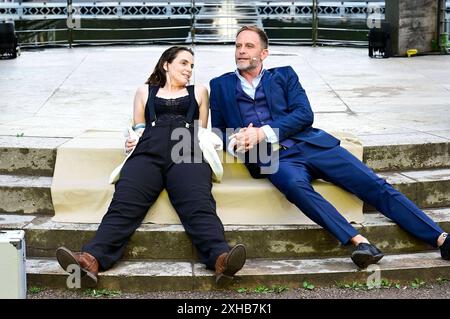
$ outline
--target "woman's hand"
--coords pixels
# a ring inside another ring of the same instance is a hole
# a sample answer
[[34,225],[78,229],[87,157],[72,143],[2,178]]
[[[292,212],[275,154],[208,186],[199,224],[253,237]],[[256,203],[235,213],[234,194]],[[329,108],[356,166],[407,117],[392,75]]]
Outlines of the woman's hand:
[[132,138],[133,137],[128,136],[125,142],[125,153],[127,154],[133,150],[136,147],[137,143],[136,139]]
[[128,128],[128,134],[127,138],[125,142],[125,153],[127,154],[133,150],[136,147],[138,140],[142,135],[144,131],[144,128],[141,128],[134,130],[132,128]]

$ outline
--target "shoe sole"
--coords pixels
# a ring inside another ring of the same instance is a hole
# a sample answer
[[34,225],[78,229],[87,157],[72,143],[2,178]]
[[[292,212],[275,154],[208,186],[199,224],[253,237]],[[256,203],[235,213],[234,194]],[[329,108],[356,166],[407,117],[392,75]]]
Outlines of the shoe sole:
[[363,269],[367,268],[370,264],[375,264],[385,256],[382,254],[373,255],[369,254],[359,253],[353,253],[351,257],[352,261],[360,268]]
[[230,284],[234,278],[234,276],[238,271],[242,269],[246,261],[246,249],[244,245],[238,244],[231,249],[227,257],[225,270],[223,273],[216,275],[216,284],[220,286],[224,286]]
[[97,276],[94,274],[81,267],[76,258],[74,254],[68,249],[64,247],[61,247],[56,250],[56,257],[59,264],[66,272],[68,272],[67,268],[71,265],[75,265],[79,267],[81,276],[80,280],[81,288],[91,288],[96,287],[97,283]]

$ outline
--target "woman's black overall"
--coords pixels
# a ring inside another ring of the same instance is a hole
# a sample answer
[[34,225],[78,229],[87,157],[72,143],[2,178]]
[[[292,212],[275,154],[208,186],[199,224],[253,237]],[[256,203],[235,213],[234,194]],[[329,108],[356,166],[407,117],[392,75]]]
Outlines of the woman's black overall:
[[[150,207],[156,200],[163,189],[167,190],[170,200],[195,247],[199,258],[208,268],[213,269],[218,256],[230,249],[225,240],[223,226],[216,213],[216,204],[211,192],[211,167],[200,158],[200,162],[194,162],[194,145],[198,148],[198,140],[194,133],[193,118],[198,119],[199,115],[198,105],[195,98],[193,85],[188,87],[189,95],[174,99],[163,99],[155,96],[159,87],[149,86],[149,94],[145,111],[146,127],[133,153],[123,167],[120,178],[116,184],[113,199],[92,241],[82,247],[82,251],[92,254],[98,261],[101,269],[106,270],[122,257],[130,237],[140,225]],[[186,163],[171,159],[172,147],[180,141],[171,139],[172,131],[176,128],[184,128],[191,132],[190,150],[181,154]]]

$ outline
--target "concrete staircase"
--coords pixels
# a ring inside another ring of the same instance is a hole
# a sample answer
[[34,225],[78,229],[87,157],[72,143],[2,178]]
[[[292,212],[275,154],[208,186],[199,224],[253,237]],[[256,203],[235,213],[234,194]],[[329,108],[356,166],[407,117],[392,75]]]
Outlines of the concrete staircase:
[[195,18],[193,25],[193,30],[194,34],[190,33],[185,42],[191,42],[194,37],[196,43],[234,43],[235,39],[236,33],[243,25],[256,25],[263,29],[262,21],[258,14],[256,5],[254,1],[230,0],[223,1],[211,0],[206,0],[199,13]]
[[[54,213],[51,201],[50,189],[57,146],[68,140],[63,138],[0,137],[0,229],[24,229],[26,233],[28,284],[46,287],[66,287],[66,275],[59,267],[54,257],[55,249],[61,245],[77,250],[95,234],[98,224],[81,224],[55,223],[50,219]],[[248,249],[248,261],[231,288],[279,285],[298,287],[306,280],[316,285],[331,285],[337,282],[365,281],[371,272],[358,270],[349,258],[351,248],[341,246],[333,237],[318,226],[239,226],[225,226],[227,240],[232,244],[240,242],[246,244]],[[216,289],[211,272],[198,263],[191,242],[180,225],[146,225],[141,226],[132,238],[122,261],[109,271],[101,273],[99,287],[129,291],[172,290],[203,290]],[[364,147],[364,161],[425,210],[445,231],[450,231],[450,175],[449,142],[396,145],[382,145],[383,137],[379,136],[380,144]],[[365,207],[367,221],[356,227],[387,254],[379,264],[381,277],[394,281],[411,281],[417,278],[432,280],[441,277],[449,277],[450,263],[440,259],[439,253],[406,233],[386,218],[369,207]]]

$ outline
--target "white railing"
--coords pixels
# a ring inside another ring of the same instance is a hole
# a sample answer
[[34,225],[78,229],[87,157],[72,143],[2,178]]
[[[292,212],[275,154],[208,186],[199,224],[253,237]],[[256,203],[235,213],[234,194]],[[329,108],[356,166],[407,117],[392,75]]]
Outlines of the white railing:
[[[65,43],[70,45],[78,43],[155,42],[159,41],[176,42],[230,42],[234,40],[234,32],[243,24],[256,24],[275,35],[270,37],[271,43],[330,43],[339,42],[357,45],[366,45],[363,35],[368,31],[364,24],[371,13],[370,6],[377,5],[379,14],[377,19],[384,20],[384,1],[319,1],[316,10],[313,15],[313,1],[263,1],[229,0],[142,1],[111,1],[79,2],[75,0],[48,2],[0,2],[0,20],[13,20],[17,22],[31,21],[40,27],[19,28],[18,32],[23,40],[37,44]],[[358,34],[359,41],[339,40],[332,40],[327,37],[329,33],[337,33],[342,31]],[[359,21],[359,28],[351,27],[346,22]],[[280,30],[292,34],[285,38],[278,36]],[[262,21],[277,21],[277,25],[265,25]],[[128,20],[139,20],[139,23],[124,23]],[[89,32],[90,37],[76,36]],[[99,19],[97,24],[91,22]],[[134,32],[136,37],[129,36]],[[313,22],[322,21],[318,25]]]
[[[194,14],[198,19],[213,18],[218,17],[210,15],[201,9],[219,5],[223,7],[232,6],[238,9],[243,6],[254,5],[257,9],[258,15],[263,18],[294,18],[311,17],[313,8],[312,1],[249,1],[245,2],[221,1],[193,1],[175,2],[171,1],[161,2],[148,1],[136,2],[99,2],[94,2],[4,2],[0,2],[0,20],[34,20],[57,19],[66,19],[69,12],[74,18],[87,19],[144,19],[148,18],[157,19],[190,19]],[[369,5],[374,4],[378,5],[384,16],[384,2],[371,2],[367,1],[349,2],[342,2],[318,1],[318,17],[323,19],[334,18],[341,18],[362,19],[367,18]],[[243,18],[246,16],[232,16],[232,18]]]

